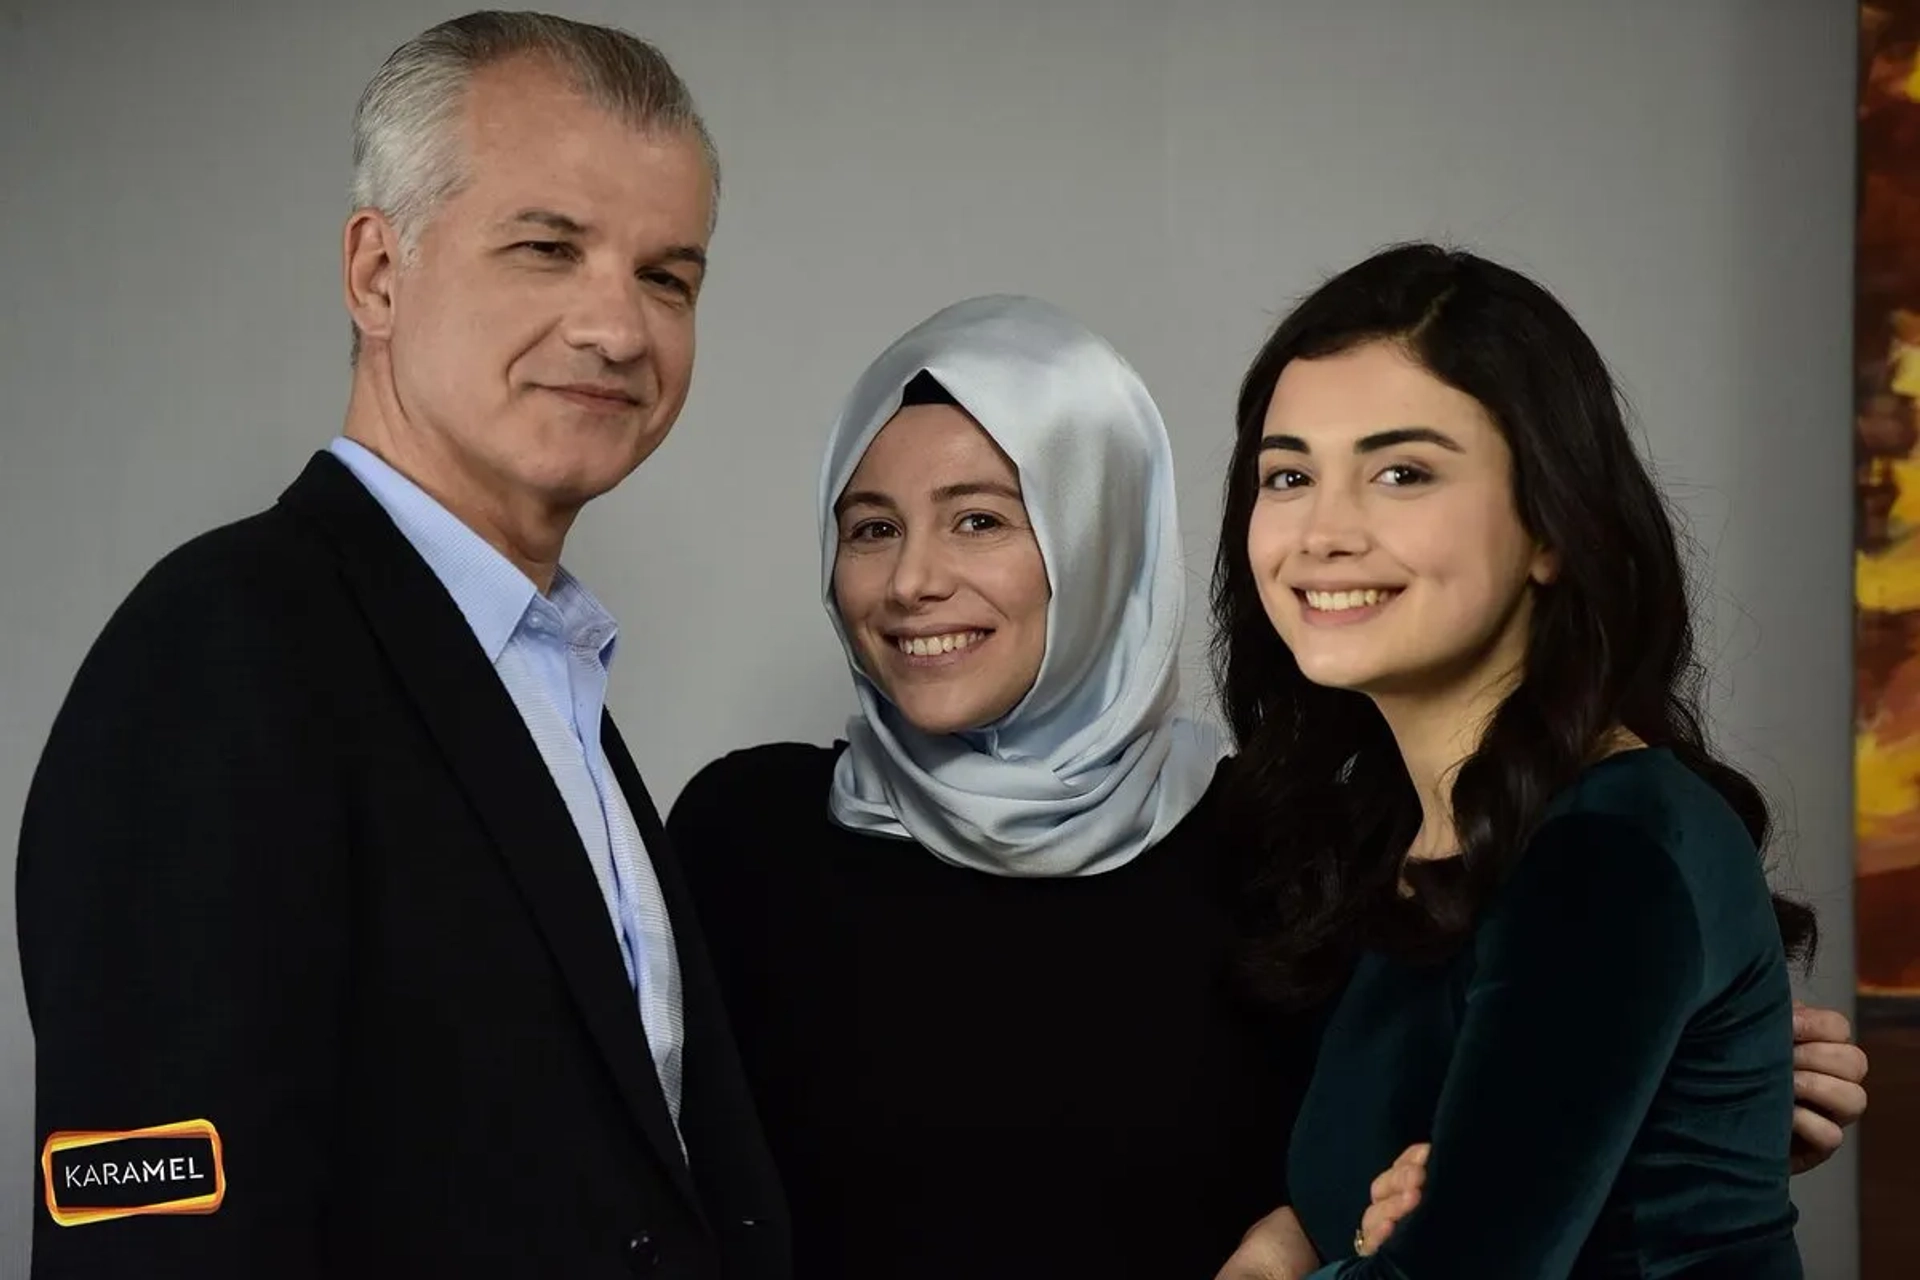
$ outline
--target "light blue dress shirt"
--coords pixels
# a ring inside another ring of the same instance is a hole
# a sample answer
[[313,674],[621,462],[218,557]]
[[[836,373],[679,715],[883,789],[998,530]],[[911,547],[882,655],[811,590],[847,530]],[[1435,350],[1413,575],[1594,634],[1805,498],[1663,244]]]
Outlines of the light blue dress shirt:
[[656,876],[631,812],[606,758],[600,733],[610,663],[616,646],[617,623],[602,605],[562,568],[545,596],[512,562],[400,472],[357,442],[337,437],[329,447],[376,499],[451,595],[515,704],[572,818],[600,887],[639,1007],[658,1078],[677,1127],[679,1115],[684,1041],[681,982],[670,921]]

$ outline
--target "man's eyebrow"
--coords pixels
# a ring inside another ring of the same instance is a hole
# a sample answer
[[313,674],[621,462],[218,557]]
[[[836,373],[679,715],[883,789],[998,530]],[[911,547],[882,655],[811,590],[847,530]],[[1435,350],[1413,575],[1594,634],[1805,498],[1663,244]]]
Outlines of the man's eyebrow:
[[671,247],[659,256],[659,260],[667,262],[685,262],[695,265],[704,272],[708,264],[707,254],[703,248],[695,245],[682,245]]
[[563,213],[543,208],[529,208],[521,210],[502,221],[500,225],[503,229],[519,224],[534,224],[564,235],[583,237],[588,234],[589,228],[575,219]]
[[[554,210],[535,207],[520,210],[498,224],[503,230],[519,225],[531,224],[545,228],[557,234],[583,239],[590,234],[591,227],[568,215]],[[655,260],[659,262],[682,262],[692,264],[704,272],[708,265],[707,252],[699,245],[674,245],[659,253]]]

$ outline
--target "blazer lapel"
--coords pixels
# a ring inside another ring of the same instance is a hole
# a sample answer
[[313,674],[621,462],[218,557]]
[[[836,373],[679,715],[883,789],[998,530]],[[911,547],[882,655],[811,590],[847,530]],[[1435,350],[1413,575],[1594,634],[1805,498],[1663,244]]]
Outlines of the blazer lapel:
[[787,1216],[784,1192],[768,1149],[700,927],[697,911],[664,827],[610,713],[603,717],[602,738],[609,762],[631,808],[658,879],[672,924],[682,983],[685,1045],[681,1126],[690,1148],[698,1153],[699,1181],[712,1215],[732,1215],[734,1224],[775,1229]]
[[697,1215],[700,1203],[656,1075],[639,1010],[595,879],[572,820],[524,723],[451,596],[358,480],[331,454],[320,453],[282,497],[282,503],[316,521],[338,547],[341,570],[362,604],[367,620],[512,874],[640,1128]]

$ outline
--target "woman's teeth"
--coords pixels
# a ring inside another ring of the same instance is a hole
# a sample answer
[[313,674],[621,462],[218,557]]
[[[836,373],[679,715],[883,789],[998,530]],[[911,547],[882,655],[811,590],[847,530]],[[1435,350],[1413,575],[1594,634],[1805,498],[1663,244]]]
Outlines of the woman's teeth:
[[1394,590],[1364,589],[1332,592],[1308,590],[1303,593],[1310,607],[1319,611],[1334,612],[1366,607],[1381,603],[1392,598],[1398,592]]
[[901,652],[913,656],[934,656],[963,649],[986,637],[986,631],[972,630],[925,637],[897,637],[895,643]]

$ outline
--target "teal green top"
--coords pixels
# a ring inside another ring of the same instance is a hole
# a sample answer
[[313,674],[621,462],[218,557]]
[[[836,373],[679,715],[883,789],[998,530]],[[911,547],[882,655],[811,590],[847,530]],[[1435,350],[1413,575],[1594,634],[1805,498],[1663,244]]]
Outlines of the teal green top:
[[[1446,962],[1422,967],[1374,953],[1364,956],[1331,1018],[1289,1148],[1289,1182],[1296,1212],[1325,1265],[1308,1280],[1552,1280],[1557,1277],[1737,1277],[1741,1280],[1800,1280],[1788,1187],[1792,1092],[1791,991],[1783,948],[1756,848],[1728,804],[1666,749],[1642,749],[1607,758],[1556,799],[1509,880],[1486,907],[1470,943]],[[1422,1201],[1372,1257],[1357,1259],[1351,1245],[1373,1181],[1410,1143],[1432,1142]]]

